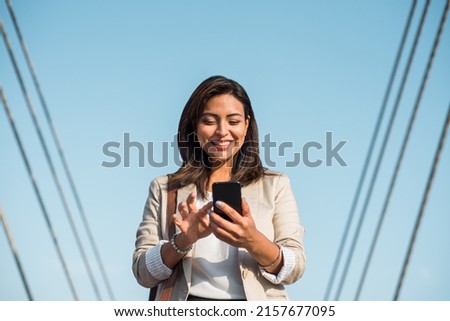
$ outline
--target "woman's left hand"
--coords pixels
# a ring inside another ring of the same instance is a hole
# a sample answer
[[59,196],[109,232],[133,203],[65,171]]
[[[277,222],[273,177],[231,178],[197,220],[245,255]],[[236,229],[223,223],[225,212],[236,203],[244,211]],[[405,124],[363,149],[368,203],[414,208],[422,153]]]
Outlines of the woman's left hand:
[[233,246],[245,248],[250,253],[260,266],[262,266],[268,273],[277,274],[280,270],[283,264],[283,260],[280,247],[267,238],[257,229],[249,208],[248,203],[242,197],[242,216],[228,205],[222,202],[214,204],[217,206],[226,214],[231,218],[231,222],[224,219],[214,212],[210,213],[210,227],[214,235],[219,239]]
[[248,204],[243,197],[241,201],[242,207],[242,215],[237,212],[230,206],[223,202],[217,202],[213,205],[218,207],[231,218],[231,222],[224,219],[214,212],[211,212],[210,217],[210,226],[215,236],[219,239],[227,243],[236,247],[242,247],[249,249],[258,239],[261,235],[257,229],[249,208]]

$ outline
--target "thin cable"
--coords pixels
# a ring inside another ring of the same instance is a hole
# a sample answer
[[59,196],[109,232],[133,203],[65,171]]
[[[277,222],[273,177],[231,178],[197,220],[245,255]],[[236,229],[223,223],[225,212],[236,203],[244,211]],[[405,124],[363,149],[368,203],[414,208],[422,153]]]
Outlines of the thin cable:
[[416,239],[417,234],[422,220],[430,192],[441,155],[450,123],[450,105],[449,105],[446,122],[443,128],[439,142],[439,144],[434,157],[433,165],[430,171],[426,187],[417,216],[414,228],[411,237],[408,248],[407,253],[404,260],[400,277],[398,282],[393,300],[396,301],[398,300],[403,283],[407,268],[409,263]]
[[387,104],[397,72],[400,61],[413,16],[416,8],[417,0],[414,0],[412,3],[397,53],[385,93],[378,117],[372,136],[367,154],[365,160],[363,168],[352,204],[351,208],[336,256],[332,271],[326,291],[324,300],[329,300],[330,293],[334,282],[338,267],[340,263],[341,254],[343,251],[354,215],[357,203],[358,203],[363,184],[365,180],[366,175],[375,144],[378,137],[379,131],[384,115]]
[[16,142],[19,147],[22,158],[24,162],[35,193],[37,198],[46,223],[47,227],[49,231],[64,271],[65,275],[70,287],[71,292],[75,300],[78,300],[78,296],[73,282],[71,277],[65,260],[57,239],[56,234],[51,223],[49,216],[39,189],[27,156],[18,132],[15,123],[13,116],[3,92],[2,88],[0,86],[0,98],[5,110],[15,138]]
[[402,145],[390,183],[383,207],[377,225],[376,229],[366,261],[364,267],[362,275],[360,279],[355,297],[355,300],[359,300],[360,295],[373,255],[374,251],[384,220],[396,182],[402,163],[403,159],[417,114],[425,88],[432,66],[446,20],[449,7],[449,3],[448,0],[443,12],[439,27],[437,31],[433,46],[429,56],[425,72],[423,76],[420,88],[409,120],[407,129],[403,139]]
[[54,181],[64,208],[66,215],[68,219],[78,247],[83,260],[96,295],[99,300],[101,300],[101,296],[89,263],[87,256],[85,252],[78,232],[64,193],[61,185],[54,165],[53,164],[49,151],[46,144],[30,99],[20,72],[8,38],[1,19],[0,20],[0,32],[2,33],[3,39],[20,85],[21,89],[34,124],[41,146],[42,147]]
[[424,24],[430,1],[427,0],[423,10],[420,22],[408,60],[406,68],[403,75],[400,88],[393,108],[391,114],[387,129],[383,140],[381,148],[370,183],[359,221],[351,245],[342,276],[339,284],[335,300],[339,299],[349,268],[350,263],[355,249],[357,240],[362,227],[375,183],[378,176],[378,172],[383,159],[384,154],[396,116],[398,108],[409,73],[415,53],[416,49],[422,30]]
[[6,215],[3,209],[0,205],[0,219],[2,222],[8,241],[12,252],[14,257],[15,263],[19,272],[20,276],[26,292],[29,301],[33,301],[33,297],[31,293],[31,290],[29,286],[20,260],[18,254],[16,246],[11,232],[7,221]]
[[26,61],[36,90],[42,107],[55,144],[67,178],[81,217],[96,259],[100,269],[101,274],[111,300],[115,300],[113,292],[105,269],[97,246],[81,201],[81,200],[72,175],[61,144],[54,125],[45,99],[34,68],[17,20],[10,0],[6,0],[7,7],[23,52]]

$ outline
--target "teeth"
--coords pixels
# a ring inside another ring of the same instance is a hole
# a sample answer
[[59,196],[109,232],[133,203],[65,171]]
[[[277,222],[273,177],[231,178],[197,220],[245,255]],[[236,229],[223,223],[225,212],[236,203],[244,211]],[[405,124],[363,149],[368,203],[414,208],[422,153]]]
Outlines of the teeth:
[[217,142],[213,142],[213,144],[220,146],[226,146],[230,144],[230,142],[221,142],[223,143]]

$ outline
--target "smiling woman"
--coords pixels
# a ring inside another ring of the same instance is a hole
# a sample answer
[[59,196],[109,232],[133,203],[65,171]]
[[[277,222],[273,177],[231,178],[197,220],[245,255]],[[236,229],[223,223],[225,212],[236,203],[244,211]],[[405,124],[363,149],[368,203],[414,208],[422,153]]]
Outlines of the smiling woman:
[[233,163],[232,159],[240,149],[244,142],[249,122],[249,116],[245,116],[243,105],[235,97],[230,94],[223,94],[214,97],[209,100],[204,109],[203,113],[197,126],[197,138],[202,148],[207,154],[212,167],[226,166],[231,168]]
[[[234,81],[220,76],[215,76],[207,79],[201,83],[188,100],[180,118],[178,129],[178,147],[184,163],[180,168],[171,178],[169,189],[180,189],[183,185],[191,183],[195,184],[198,192],[202,197],[206,197],[205,186],[210,190],[214,180],[209,178],[211,174],[228,176],[231,172],[234,180],[239,181],[244,185],[249,184],[257,180],[263,175],[264,171],[259,155],[259,144],[257,124],[250,100],[244,88]],[[223,181],[230,178],[222,177]],[[229,141],[229,146],[224,148]]]
[[[142,286],[156,288],[155,297],[160,300],[288,300],[284,286],[298,280],[303,274],[305,267],[305,257],[303,245],[303,232],[294,196],[288,179],[285,175],[265,170],[262,166],[258,151],[258,129],[250,100],[243,87],[236,82],[221,76],[213,76],[201,83],[190,97],[182,113],[178,130],[178,146],[184,162],[179,170],[173,174],[161,177],[152,181],[142,221],[137,232],[136,247],[133,258],[133,271],[137,280]],[[230,205],[220,201],[212,202],[212,187],[215,182],[239,181],[242,186],[241,213],[234,210]],[[218,208],[231,219],[225,219],[216,213]],[[178,201],[177,214],[171,204]],[[176,225],[177,233],[172,232]]]

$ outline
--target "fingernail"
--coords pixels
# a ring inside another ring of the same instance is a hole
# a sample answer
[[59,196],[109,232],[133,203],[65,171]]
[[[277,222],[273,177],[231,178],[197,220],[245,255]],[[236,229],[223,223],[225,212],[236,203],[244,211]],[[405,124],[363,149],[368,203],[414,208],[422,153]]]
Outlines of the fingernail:
[[222,202],[220,201],[216,201],[215,205],[218,207],[221,207],[222,206]]

